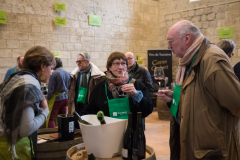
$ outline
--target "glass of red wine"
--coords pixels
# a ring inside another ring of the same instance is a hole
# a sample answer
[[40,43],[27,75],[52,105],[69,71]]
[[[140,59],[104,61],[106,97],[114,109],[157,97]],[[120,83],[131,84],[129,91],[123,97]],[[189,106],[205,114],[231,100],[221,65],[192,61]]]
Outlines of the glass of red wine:
[[162,82],[165,78],[165,76],[164,71],[162,67],[155,67],[154,72],[154,77],[157,82],[158,82],[159,86],[159,91],[161,88],[161,80]]

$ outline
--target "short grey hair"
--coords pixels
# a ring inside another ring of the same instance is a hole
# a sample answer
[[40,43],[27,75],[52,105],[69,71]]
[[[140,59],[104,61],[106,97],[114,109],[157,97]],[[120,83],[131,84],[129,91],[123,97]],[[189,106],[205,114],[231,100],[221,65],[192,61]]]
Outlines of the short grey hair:
[[229,39],[223,39],[216,45],[223,50],[226,54],[232,53],[236,47],[235,43],[231,40]]
[[81,56],[82,56],[84,60],[88,60],[90,62],[91,57],[90,56],[88,53],[80,53],[79,52],[78,57]]
[[179,38],[182,38],[186,33],[190,33],[193,37],[194,38],[196,38],[201,32],[199,28],[192,23],[190,22],[191,23],[187,23],[180,26]]

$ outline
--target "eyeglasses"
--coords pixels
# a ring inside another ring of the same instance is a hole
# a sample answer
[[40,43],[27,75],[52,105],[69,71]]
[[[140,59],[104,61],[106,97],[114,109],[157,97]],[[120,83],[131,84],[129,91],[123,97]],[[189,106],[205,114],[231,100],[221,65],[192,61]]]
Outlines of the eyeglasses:
[[86,60],[79,60],[77,61],[76,62],[77,65],[79,63],[80,64],[84,61]]
[[128,61],[134,59],[132,58],[127,58]]
[[120,64],[125,67],[126,66],[126,62],[121,62],[123,63],[115,62],[117,63],[112,63],[113,66],[116,67],[120,66]]
[[230,53],[231,58],[234,54],[232,53],[234,52]]
[[172,45],[172,43],[178,38],[174,38],[176,39],[170,40],[167,39],[168,44],[171,45]]

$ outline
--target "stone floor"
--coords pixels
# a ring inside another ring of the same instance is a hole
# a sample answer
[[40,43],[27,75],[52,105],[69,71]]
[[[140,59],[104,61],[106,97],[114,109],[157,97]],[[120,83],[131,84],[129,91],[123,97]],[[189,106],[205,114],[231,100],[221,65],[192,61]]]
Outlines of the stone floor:
[[158,115],[157,111],[154,111],[153,113],[146,118],[146,131],[145,129],[146,144],[150,146],[155,150],[156,158],[158,160],[169,160],[170,158],[169,139],[169,127],[170,121],[166,121],[160,120],[158,119]]

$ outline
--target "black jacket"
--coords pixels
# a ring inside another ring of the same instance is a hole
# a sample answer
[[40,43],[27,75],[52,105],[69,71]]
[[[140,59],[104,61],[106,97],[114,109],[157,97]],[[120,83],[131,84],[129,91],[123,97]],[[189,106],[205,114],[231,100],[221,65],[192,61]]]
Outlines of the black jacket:
[[240,82],[240,62],[238,62],[234,67],[234,71]]
[[134,76],[132,78],[136,79],[143,83],[146,87],[148,91],[148,92],[150,95],[153,91],[153,84],[151,76],[148,70],[142,67],[137,64],[135,65],[137,65],[134,71]]
[[[84,109],[81,113],[81,115],[92,114],[97,114],[98,111],[103,111],[105,116],[110,116],[109,111],[108,103],[107,98],[105,92],[105,85],[106,81],[101,81],[93,90],[90,96],[89,103]],[[142,100],[138,103],[131,98],[131,96],[130,95],[129,100],[130,112],[134,113],[133,114],[133,124],[136,124],[136,118],[137,112],[142,112],[142,118],[146,117],[150,114],[151,114],[153,109],[153,105],[151,99],[150,99],[148,94],[147,89],[142,83],[137,80],[136,80],[134,84],[136,90],[141,90],[143,95],[143,96]],[[109,99],[113,99],[112,93],[108,90],[107,89],[107,94]]]

